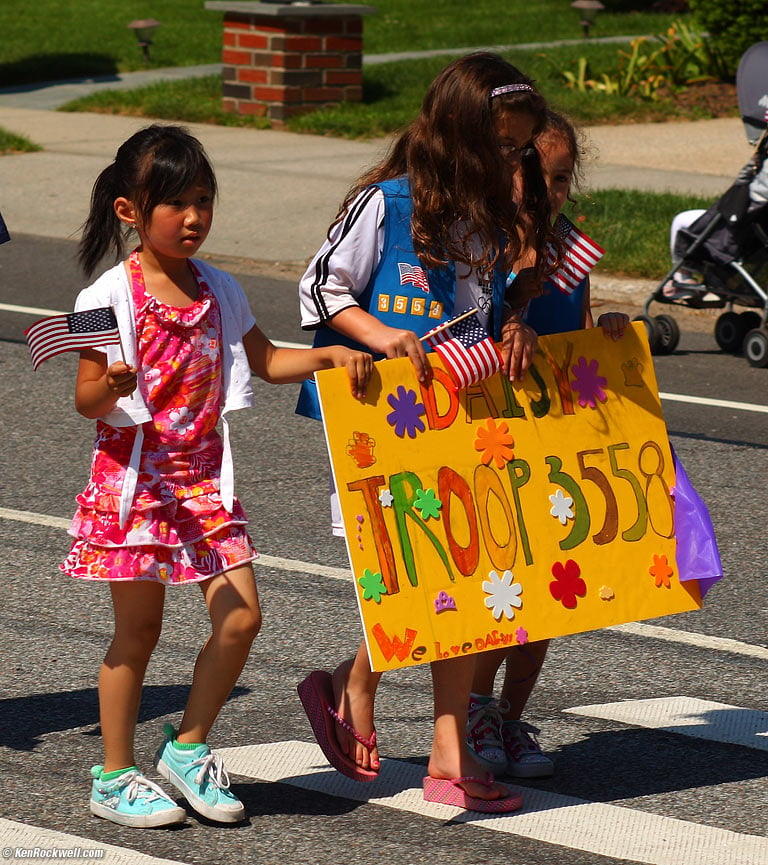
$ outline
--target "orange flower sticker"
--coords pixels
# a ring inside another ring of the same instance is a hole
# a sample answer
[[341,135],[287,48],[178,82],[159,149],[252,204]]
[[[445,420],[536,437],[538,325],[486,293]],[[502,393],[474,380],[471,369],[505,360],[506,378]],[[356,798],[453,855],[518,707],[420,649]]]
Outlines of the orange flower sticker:
[[659,555],[653,554],[654,564],[649,568],[649,572],[655,579],[655,583],[656,587],[663,587],[670,588],[670,578],[673,573],[673,569],[669,565],[666,554]]
[[481,453],[481,462],[488,466],[493,460],[497,468],[502,469],[514,456],[512,449],[514,442],[513,436],[509,432],[508,424],[503,420],[497,425],[493,418],[488,418],[486,426],[477,428],[477,437],[474,443],[474,448]]

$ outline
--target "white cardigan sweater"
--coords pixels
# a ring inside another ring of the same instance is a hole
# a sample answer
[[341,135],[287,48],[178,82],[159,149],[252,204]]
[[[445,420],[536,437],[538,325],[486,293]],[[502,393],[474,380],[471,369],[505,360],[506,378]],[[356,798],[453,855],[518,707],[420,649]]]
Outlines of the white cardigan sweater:
[[[224,403],[222,413],[224,449],[221,470],[221,496],[224,507],[231,512],[234,499],[234,474],[227,416],[229,411],[253,406],[253,393],[250,370],[242,338],[256,323],[241,287],[231,275],[195,258],[194,263],[213,292],[219,304],[222,324],[223,374]],[[99,350],[107,355],[107,366],[121,359],[137,369],[137,335],[130,283],[124,263],[119,263],[101,276],[91,285],[80,292],[75,305],[75,312],[110,306],[115,310],[122,345],[106,345]],[[153,418],[138,388],[131,396],[119,398],[114,408],[100,419],[113,426],[138,426],[137,432],[120,499],[120,525],[124,526],[134,498],[143,441],[142,424]]]

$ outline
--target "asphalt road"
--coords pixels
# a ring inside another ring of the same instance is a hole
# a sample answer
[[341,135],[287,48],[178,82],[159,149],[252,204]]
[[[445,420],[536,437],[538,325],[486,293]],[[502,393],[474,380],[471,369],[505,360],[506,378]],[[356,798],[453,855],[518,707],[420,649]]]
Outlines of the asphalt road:
[[[107,589],[62,578],[56,567],[69,546],[64,526],[87,476],[93,426],[72,409],[75,356],[60,356],[33,373],[21,332],[36,316],[4,311],[0,313],[0,649],[0,842],[10,838],[5,820],[70,834],[101,850],[114,844],[104,861],[139,863],[129,851],[196,865],[249,861],[255,865],[314,865],[449,862],[464,865],[501,861],[513,865],[607,865],[625,860],[674,865],[712,861],[722,865],[764,865],[768,860],[768,775],[766,533],[762,501],[768,475],[768,431],[765,412],[665,398],[663,405],[672,442],[713,516],[726,575],[699,612],[664,618],[639,628],[604,630],[555,640],[526,718],[541,729],[542,744],[557,759],[554,779],[529,785],[529,801],[551,803],[520,814],[519,829],[421,814],[385,801],[370,803],[337,792],[322,773],[314,786],[292,778],[277,783],[238,773],[234,785],[250,816],[245,824],[222,828],[194,818],[177,830],[141,831],[118,827],[87,814],[88,768],[100,758],[95,675],[112,632]],[[233,418],[237,486],[265,561],[256,565],[266,622],[238,686],[213,730],[212,745],[234,748],[313,739],[294,687],[312,668],[331,668],[360,638],[351,585],[319,566],[346,569],[346,550],[328,531],[326,452],[320,426],[293,415],[297,387],[272,387],[256,382],[257,408]],[[164,721],[178,719],[205,626],[204,603],[195,589],[169,591],[164,632],[148,674],[138,734],[140,760],[148,767]],[[661,393],[766,406],[768,374],[718,350],[710,332],[684,324],[679,351],[655,363]],[[0,302],[48,310],[68,310],[81,283],[73,262],[74,244],[20,236],[0,249]],[[377,716],[381,748],[394,767],[426,763],[432,726],[428,670],[418,667],[384,676]],[[262,328],[275,340],[307,342],[298,327],[295,283],[246,273],[239,276]],[[568,709],[677,698],[706,701],[694,733],[676,732],[594,711]],[[557,832],[574,802],[589,816],[580,830]],[[736,731],[754,725],[741,744],[718,740],[725,719]],[[690,837],[707,853],[692,860],[683,839]],[[669,831],[665,857],[648,849]],[[279,558],[308,563],[293,571]],[[65,842],[47,835],[47,848]]]

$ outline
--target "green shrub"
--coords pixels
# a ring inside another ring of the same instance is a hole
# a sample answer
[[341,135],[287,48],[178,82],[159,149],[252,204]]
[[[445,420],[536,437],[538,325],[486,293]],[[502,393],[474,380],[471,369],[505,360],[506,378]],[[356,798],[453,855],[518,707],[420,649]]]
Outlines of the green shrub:
[[579,57],[575,71],[564,69],[559,71],[567,87],[583,92],[592,91],[608,95],[627,96],[644,100],[655,100],[667,94],[704,81],[720,80],[728,74],[724,61],[706,37],[680,19],[672,24],[664,35],[637,38],[631,41],[629,50],[618,50],[616,69],[594,75],[586,57]]
[[729,74],[734,77],[739,61],[744,52],[754,43],[768,39],[768,18],[765,0],[690,0],[690,8],[698,24],[709,34],[709,38],[725,61]]

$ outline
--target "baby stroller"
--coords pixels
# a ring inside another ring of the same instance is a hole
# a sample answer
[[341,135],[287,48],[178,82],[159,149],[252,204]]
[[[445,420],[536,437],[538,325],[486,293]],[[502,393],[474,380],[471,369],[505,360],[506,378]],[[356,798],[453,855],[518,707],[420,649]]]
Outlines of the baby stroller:
[[[768,159],[768,42],[759,42],[748,49],[741,59],[737,73],[737,88],[740,110],[749,142],[755,146],[755,154],[725,194],[705,211],[692,211],[698,216],[691,224],[677,232],[674,248],[674,264],[645,303],[642,314],[635,319],[645,323],[652,354],[670,354],[678,346],[680,331],[675,318],[666,314],[651,316],[649,310],[652,303],[679,305],[696,308],[726,308],[716,321],[714,333],[717,344],[724,351],[743,354],[753,367],[768,368]],[[746,307],[745,311],[735,312],[734,306]],[[682,275],[689,275],[684,283],[678,282]]]

